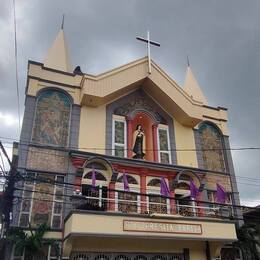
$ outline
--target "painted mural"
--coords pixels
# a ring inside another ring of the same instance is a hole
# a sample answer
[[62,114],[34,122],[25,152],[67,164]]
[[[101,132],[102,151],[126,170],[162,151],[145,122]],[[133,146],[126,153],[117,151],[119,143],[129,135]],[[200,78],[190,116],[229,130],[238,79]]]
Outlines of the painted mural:
[[210,170],[223,171],[225,171],[225,166],[224,161],[223,150],[222,139],[221,135],[217,129],[213,126],[208,124],[203,124],[200,128],[201,145],[205,167]]
[[69,98],[64,94],[58,91],[46,90],[38,97],[38,101],[37,106],[35,118],[32,142],[50,145],[65,146],[67,145],[69,129],[70,110],[71,104]]

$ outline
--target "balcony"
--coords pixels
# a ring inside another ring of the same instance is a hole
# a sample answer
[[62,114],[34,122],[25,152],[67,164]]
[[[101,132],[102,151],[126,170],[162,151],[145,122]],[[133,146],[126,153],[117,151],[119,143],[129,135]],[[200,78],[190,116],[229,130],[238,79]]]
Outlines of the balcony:
[[224,205],[207,202],[197,202],[188,198],[177,198],[167,197],[156,194],[142,194],[134,192],[127,192],[119,190],[113,190],[109,192],[107,190],[98,189],[94,190],[90,190],[88,196],[78,195],[71,196],[72,210],[79,210],[82,212],[94,211],[101,212],[112,212],[120,214],[128,214],[153,217],[170,218],[206,219],[218,221],[229,221],[234,219],[232,205]]
[[171,252],[181,257],[184,248],[194,247],[195,248],[200,247],[202,251],[204,247],[203,241],[212,241],[212,247],[219,248],[226,243],[236,240],[235,224],[229,218],[232,213],[232,209],[228,206],[215,205],[207,203],[203,204],[188,200],[170,198],[161,196],[157,194],[143,194],[132,192],[126,192],[119,190],[104,190],[100,192],[93,190],[89,196],[75,195],[71,197],[72,210],[65,219],[64,223],[64,256],[81,255],[86,251],[98,252],[102,251],[129,252]]

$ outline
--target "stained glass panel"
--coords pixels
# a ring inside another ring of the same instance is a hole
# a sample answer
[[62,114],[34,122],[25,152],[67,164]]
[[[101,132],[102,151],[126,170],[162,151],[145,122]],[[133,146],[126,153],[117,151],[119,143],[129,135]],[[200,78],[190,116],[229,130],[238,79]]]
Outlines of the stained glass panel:
[[160,150],[162,150],[167,151],[169,147],[168,144],[167,130],[163,129],[159,129],[158,132],[159,130],[159,142]]
[[161,152],[160,153],[160,162],[163,163],[168,164],[170,162],[169,157],[169,153]]
[[45,91],[39,96],[37,106],[34,125],[32,141],[38,143],[50,145],[67,146],[69,127],[70,111],[71,104],[69,98],[64,94],[58,91],[49,90]]
[[[138,211],[137,202],[137,194],[125,192],[118,192],[118,210],[124,213],[135,213]],[[128,201],[129,199],[129,203]]]
[[124,151],[124,147],[115,145],[115,156],[122,157],[124,157],[124,153],[125,155]]
[[124,122],[120,121],[115,121],[115,143],[120,144],[124,144],[124,124],[125,126]]

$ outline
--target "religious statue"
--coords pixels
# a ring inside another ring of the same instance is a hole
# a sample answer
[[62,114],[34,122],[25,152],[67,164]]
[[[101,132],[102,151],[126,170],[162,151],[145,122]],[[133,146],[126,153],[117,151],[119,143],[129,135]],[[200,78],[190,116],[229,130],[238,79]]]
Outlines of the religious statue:
[[133,140],[135,140],[134,144],[133,151],[135,154],[133,157],[133,158],[138,159],[143,159],[145,155],[145,153],[143,152],[145,149],[145,135],[141,125],[139,124],[138,124],[135,131],[134,132],[133,136]]

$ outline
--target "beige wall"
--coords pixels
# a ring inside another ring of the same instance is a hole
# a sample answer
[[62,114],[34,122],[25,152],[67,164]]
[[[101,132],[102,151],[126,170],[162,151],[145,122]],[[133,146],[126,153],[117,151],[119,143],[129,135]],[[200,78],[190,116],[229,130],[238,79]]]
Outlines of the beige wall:
[[137,238],[133,239],[127,238],[117,238],[109,237],[111,238],[91,237],[79,237],[73,238],[72,251],[81,251],[104,252],[129,252],[158,253],[182,253],[184,248],[190,248],[190,260],[206,260],[206,258],[203,241],[193,241],[167,240],[147,239],[143,239]]
[[[86,106],[82,106],[81,109],[80,125],[79,138],[79,149],[85,151],[103,154],[105,154],[105,149],[104,151],[105,145],[106,131],[105,126],[106,128],[106,107],[104,104],[103,106],[95,107],[96,108]],[[90,148],[98,148],[96,149],[88,149]]]
[[[71,233],[75,233],[83,235],[88,235],[92,234],[99,235],[118,235],[123,236],[144,237],[142,236],[148,237],[155,238],[196,239],[200,240],[204,239],[213,240],[236,240],[236,236],[235,225],[232,223],[224,223],[216,221],[215,222],[205,221],[198,221],[173,219],[169,221],[168,219],[160,218],[155,219],[153,218],[138,218],[119,216],[114,216],[90,214],[80,214],[74,213],[66,223],[65,226],[65,237]],[[127,220],[150,221],[167,222],[193,224],[201,224],[202,228],[202,234],[184,234],[180,233],[176,234],[172,233],[146,232],[141,231],[137,232],[131,231],[123,231],[123,220]]]
[[186,127],[182,125],[176,120],[174,120],[175,139],[176,143],[176,147],[177,151],[176,150],[177,158],[177,164],[180,165],[193,167],[197,167],[198,165],[197,160],[196,151],[178,151],[178,149],[196,149],[194,136],[193,129],[189,127]]

